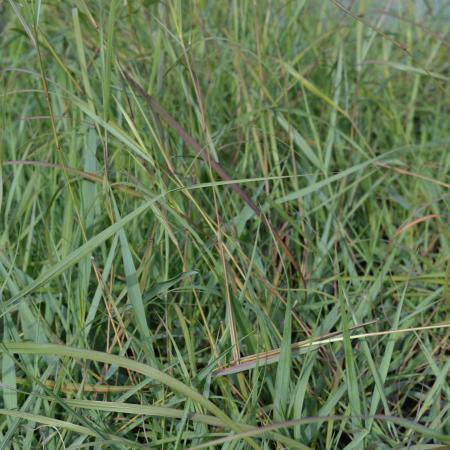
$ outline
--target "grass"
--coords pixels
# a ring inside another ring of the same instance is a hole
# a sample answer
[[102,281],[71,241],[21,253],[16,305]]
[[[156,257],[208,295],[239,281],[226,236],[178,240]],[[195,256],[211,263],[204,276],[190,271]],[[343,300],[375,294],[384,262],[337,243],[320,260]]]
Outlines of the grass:
[[1,62],[0,243],[1,350],[0,449],[152,448],[157,449],[429,449],[450,447],[449,331],[450,265],[449,202],[450,198],[449,51],[450,8],[445,1],[389,2],[290,1],[96,1],[52,2],[10,0],[0,3]]

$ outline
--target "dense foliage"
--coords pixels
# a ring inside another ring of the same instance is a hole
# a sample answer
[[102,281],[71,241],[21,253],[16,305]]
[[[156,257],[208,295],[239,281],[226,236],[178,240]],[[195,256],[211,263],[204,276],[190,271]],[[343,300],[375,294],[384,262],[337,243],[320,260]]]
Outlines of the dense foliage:
[[[97,448],[356,449],[426,448],[450,442],[448,370],[449,232],[449,47],[450,7],[443,1],[375,1],[168,0],[164,1],[76,0],[68,2],[12,1],[0,3],[1,118],[0,273],[2,343],[0,440],[3,448],[20,450]],[[230,366],[235,373],[216,373]],[[265,351],[276,350],[266,362]],[[323,339],[311,346],[310,338]]]

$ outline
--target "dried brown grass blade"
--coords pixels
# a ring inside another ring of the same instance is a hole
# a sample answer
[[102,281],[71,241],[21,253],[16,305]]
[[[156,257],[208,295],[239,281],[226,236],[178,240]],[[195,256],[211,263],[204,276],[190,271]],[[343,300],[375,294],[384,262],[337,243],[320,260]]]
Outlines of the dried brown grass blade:
[[[276,349],[256,354],[241,358],[239,364],[233,364],[227,367],[220,368],[214,372],[215,376],[220,376],[229,375],[252,369],[258,366],[263,366],[275,363],[279,360],[280,354],[280,349]],[[291,347],[292,351],[296,351],[313,349],[334,342],[342,341],[343,337],[341,332],[335,332],[320,337],[294,343]],[[450,327],[450,321],[421,327],[399,329],[359,334],[350,336],[351,341],[371,337],[395,334],[437,329]],[[362,327],[377,321],[370,321],[350,328],[351,331]]]

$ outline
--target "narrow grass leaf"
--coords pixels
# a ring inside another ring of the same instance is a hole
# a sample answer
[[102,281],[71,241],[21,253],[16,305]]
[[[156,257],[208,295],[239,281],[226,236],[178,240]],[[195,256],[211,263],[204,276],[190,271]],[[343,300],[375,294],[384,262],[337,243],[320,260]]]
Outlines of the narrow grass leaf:
[[342,179],[356,172],[361,171],[375,162],[379,158],[375,158],[353,166],[340,172],[340,173],[330,176],[320,181],[312,183],[306,187],[294,192],[288,194],[277,199],[275,203],[281,204],[290,201],[297,200],[310,194],[313,193],[334,182]]
[[292,305],[291,300],[288,300],[285,313],[282,345],[280,351],[280,356],[277,368],[275,383],[277,387],[275,392],[274,405],[274,416],[275,420],[280,421],[284,420],[287,407],[289,400],[290,387],[291,365],[291,345],[292,311],[291,312]]
[[146,202],[130,213],[126,216],[107,228],[74,251],[64,259],[47,270],[39,277],[19,292],[11,297],[11,299],[4,304],[2,315],[9,311],[14,309],[17,305],[18,301],[30,293],[41,287],[50,280],[59,275],[72,266],[85,256],[89,254],[97,247],[120,230],[124,226],[143,213],[148,209],[151,203],[157,201],[157,197]]
[[[149,359],[154,367],[159,367],[153,348],[154,338],[147,321],[147,316],[140,288],[138,276],[131,253],[125,232],[122,227],[118,232],[121,247],[123,263],[125,274],[129,300],[131,304],[136,324],[140,334],[140,340]],[[116,221],[122,220],[115,201],[113,198],[113,203]]]
[[[241,426],[231,419],[216,405],[195,390],[167,374],[151,366],[133,360],[103,352],[96,351],[51,344],[17,343],[9,343],[3,342],[0,347],[2,353],[7,352],[24,355],[24,354],[37,355],[52,355],[58,357],[66,357],[101,362],[105,364],[114,365],[134,371],[150,378],[157,382],[166,386],[185,397],[190,399],[207,410],[222,421],[224,425],[236,432],[242,431]],[[259,448],[252,439],[246,441],[254,448]]]
[[177,275],[170,279],[160,283],[156,283],[154,286],[144,293],[143,297],[145,302],[149,301],[164,293],[168,292],[171,288],[187,278],[197,275],[199,273],[196,271],[186,271],[188,272],[183,272]]
[[[98,436],[92,430],[86,427],[75,424],[69,421],[66,421],[40,415],[19,411],[15,411],[3,409],[0,409],[0,415],[26,420],[30,422],[34,422],[54,428],[59,429],[59,428],[88,436]],[[130,446],[134,448],[144,448],[148,450],[149,447],[123,438],[109,433],[105,433],[115,445],[120,444]]]

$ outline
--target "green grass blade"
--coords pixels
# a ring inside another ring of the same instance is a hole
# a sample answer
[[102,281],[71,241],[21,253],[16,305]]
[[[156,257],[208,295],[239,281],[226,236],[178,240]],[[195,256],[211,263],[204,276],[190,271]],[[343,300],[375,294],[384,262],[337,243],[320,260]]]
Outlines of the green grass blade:
[[[222,410],[209,400],[195,390],[165,373],[151,366],[126,358],[98,351],[81,349],[58,345],[50,344],[18,343],[8,343],[4,342],[0,347],[1,353],[7,352],[24,355],[49,355],[59,357],[68,357],[99,362],[106,364],[114,365],[134,371],[150,378],[157,382],[166,386],[203,407],[216,417],[221,420],[223,424],[236,432],[240,432],[242,427],[228,417]],[[251,439],[247,442],[254,448],[259,448]]]
[[149,207],[151,203],[157,200],[156,198],[146,202],[129,214],[104,230],[74,251],[63,260],[49,269],[42,275],[19,292],[11,297],[3,306],[3,310],[2,315],[11,310],[15,309],[19,301],[28,294],[41,287],[50,280],[59,275],[75,264],[81,259],[93,251],[97,247],[120,230],[128,223],[146,211]]
[[291,338],[292,320],[291,301],[289,300],[286,306],[282,344],[280,350],[280,357],[278,363],[275,382],[277,386],[274,401],[274,417],[276,421],[283,421],[286,417],[286,410],[289,403],[291,372]]
[[[119,238],[121,245],[122,257],[126,280],[128,295],[129,300],[131,304],[134,316],[144,350],[153,366],[159,367],[153,347],[154,338],[147,321],[147,316],[140,288],[138,276],[131,253],[125,232],[122,227],[118,232]],[[120,222],[121,218],[116,204],[113,198],[113,204],[117,222]]]

